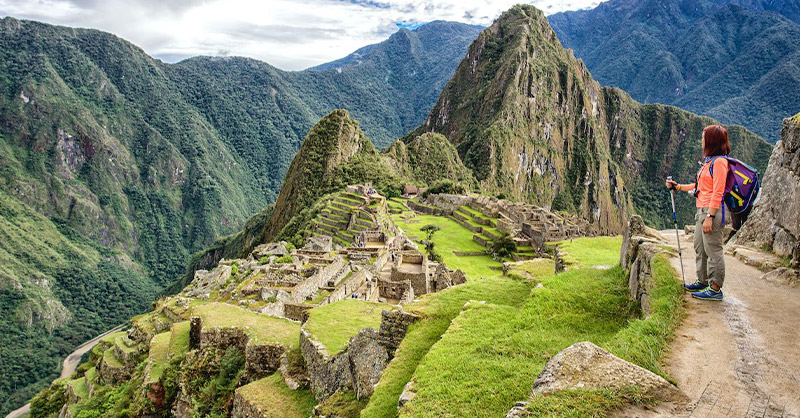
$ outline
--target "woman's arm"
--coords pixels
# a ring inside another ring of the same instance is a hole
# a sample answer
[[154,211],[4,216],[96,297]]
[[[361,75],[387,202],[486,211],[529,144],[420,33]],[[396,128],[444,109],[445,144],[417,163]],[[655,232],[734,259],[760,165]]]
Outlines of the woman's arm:
[[683,191],[688,192],[695,189],[695,183],[685,184],[680,184],[674,181],[670,180],[669,179],[666,183],[667,188],[670,188],[670,186],[674,186],[676,191]]

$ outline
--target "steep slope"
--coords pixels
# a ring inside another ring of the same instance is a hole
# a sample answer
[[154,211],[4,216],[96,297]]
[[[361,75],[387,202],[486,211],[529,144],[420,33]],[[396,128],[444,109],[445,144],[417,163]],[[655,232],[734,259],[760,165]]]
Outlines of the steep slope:
[[[340,103],[355,109],[384,143],[422,121],[421,108],[427,109],[435,98],[427,96],[446,80],[467,44],[478,30],[456,23],[451,44],[436,45],[437,27],[396,35],[400,38],[415,39],[420,48],[395,49],[379,44],[374,50],[383,52],[350,69],[288,73],[253,60],[199,58],[172,65],[152,59],[136,46],[103,32],[54,26],[9,18],[0,20],[0,193],[13,211],[4,212],[2,289],[0,327],[7,331],[0,338],[3,347],[26,347],[3,357],[0,414],[29,397],[55,370],[56,359],[72,347],[147,306],[154,294],[184,274],[188,255],[212,244],[215,238],[239,230],[249,216],[275,200],[288,165],[314,121]],[[405,58],[398,61],[420,61],[415,78],[406,74],[394,82],[386,81],[387,66],[373,68],[368,64],[389,53]],[[19,253],[23,225],[42,233],[47,239],[31,238]],[[262,235],[267,212],[246,226]],[[253,241],[251,235],[227,237],[228,244]],[[53,261],[45,262],[34,254],[53,254]]]
[[462,162],[455,149],[441,134],[426,134],[408,137],[408,145],[399,139],[383,153],[379,153],[347,111],[339,108],[321,119],[310,131],[293,160],[276,203],[253,216],[242,231],[219,240],[206,250],[194,255],[182,280],[173,285],[172,290],[178,291],[192,279],[195,270],[213,267],[221,258],[244,257],[258,244],[283,239],[302,243],[302,233],[318,213],[323,210],[325,197],[351,184],[372,183],[377,192],[389,197],[401,195],[403,185],[409,183],[430,184],[442,179],[457,181],[468,187],[475,185],[471,172]]
[[[622,91],[601,87],[592,77],[584,65],[561,46],[543,14],[532,7],[516,7],[504,14],[474,42],[420,131],[439,132],[455,144],[465,165],[471,169],[485,193],[502,193],[517,199],[579,214],[606,232],[617,232],[623,225],[625,215],[634,209],[643,213],[651,223],[664,224],[667,195],[659,184],[666,175],[692,179],[695,160],[699,158],[700,138],[703,127],[713,121],[669,107],[657,105],[641,106]],[[731,132],[736,154],[763,169],[771,146],[745,129],[733,127]]]
[[454,146],[443,135],[432,133],[427,133],[411,138],[408,143],[400,140],[394,142],[386,151],[386,155],[391,159],[392,165],[399,173],[427,184],[432,184],[440,180],[446,179],[472,186],[475,181],[470,170],[464,166]]
[[[266,227],[265,237],[269,240],[278,235],[289,220],[302,208],[306,208],[313,204],[317,198],[347,185],[346,175],[348,163],[355,160],[364,165],[379,163],[378,153],[374,146],[361,130],[357,122],[351,118],[347,111],[338,109],[323,118],[312,128],[292,163],[285,179],[274,210]],[[366,167],[368,174],[373,174],[377,177],[382,175],[377,167]]]
[[704,2],[685,0],[667,2],[651,0],[640,1],[611,0],[591,10],[561,13],[550,16],[549,20],[565,47],[573,49],[601,83],[620,87],[642,102],[672,104],[693,112],[707,115],[726,123],[743,125],[772,142],[779,138],[781,119],[800,110],[800,27],[800,2],[739,1],[723,0]]

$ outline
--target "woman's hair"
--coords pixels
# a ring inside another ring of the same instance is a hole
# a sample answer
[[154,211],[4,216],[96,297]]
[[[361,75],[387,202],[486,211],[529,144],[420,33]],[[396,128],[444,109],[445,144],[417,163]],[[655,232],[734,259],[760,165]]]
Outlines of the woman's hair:
[[705,128],[703,133],[704,141],[703,156],[708,157],[722,155],[729,155],[731,150],[728,133],[725,127],[718,125],[712,125]]

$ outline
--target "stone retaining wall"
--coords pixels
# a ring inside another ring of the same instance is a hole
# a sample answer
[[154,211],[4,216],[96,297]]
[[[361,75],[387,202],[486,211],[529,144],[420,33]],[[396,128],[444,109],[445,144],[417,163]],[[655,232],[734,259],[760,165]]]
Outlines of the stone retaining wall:
[[245,368],[247,375],[247,380],[252,381],[265,377],[277,371],[281,365],[281,359],[285,354],[286,348],[278,344],[247,344],[245,351]]
[[283,312],[285,318],[297,321],[303,321],[305,316],[304,312],[310,309],[315,307],[315,305],[308,304],[302,303],[284,303],[284,308]]
[[391,358],[407,333],[408,326],[420,319],[418,316],[398,309],[389,311],[382,311],[382,319],[379,331],[379,338],[381,345],[387,348]]
[[659,246],[659,235],[645,226],[644,222],[640,216],[634,214],[629,221],[629,225],[623,233],[623,241],[620,256],[620,265],[628,272],[630,296],[640,304],[643,316],[647,317],[651,314],[650,293],[654,286],[652,274],[652,265],[656,255],[665,252]]

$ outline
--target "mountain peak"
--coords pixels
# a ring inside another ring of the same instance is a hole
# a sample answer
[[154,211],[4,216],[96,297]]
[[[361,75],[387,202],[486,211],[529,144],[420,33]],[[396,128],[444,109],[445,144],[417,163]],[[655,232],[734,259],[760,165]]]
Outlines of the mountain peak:
[[320,196],[326,194],[335,180],[338,168],[359,154],[378,155],[374,146],[361,130],[358,124],[345,109],[335,109],[316,123],[309,132],[292,162],[286,175],[265,234],[268,240],[274,238],[297,211],[310,205]]

